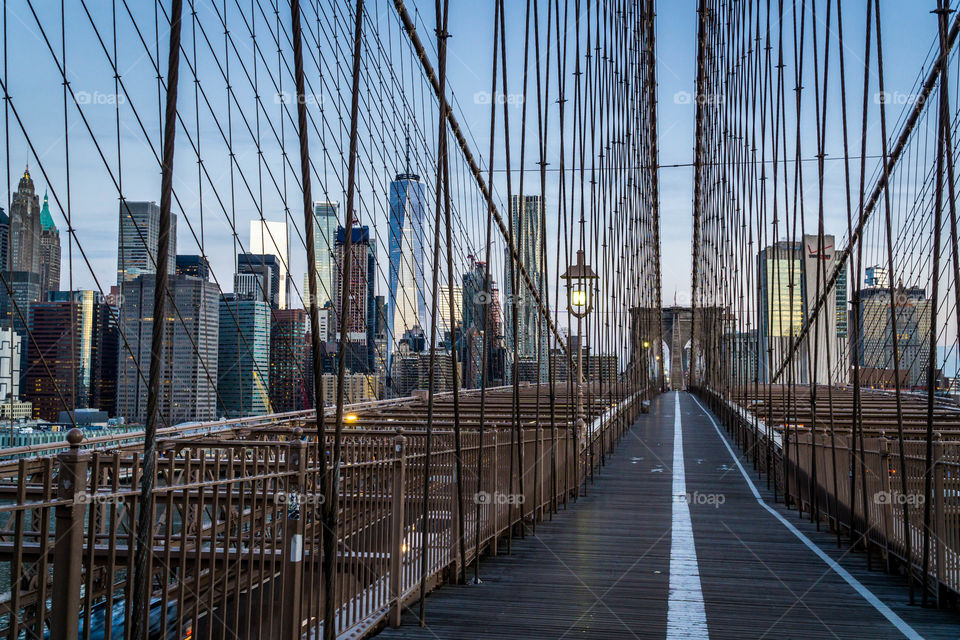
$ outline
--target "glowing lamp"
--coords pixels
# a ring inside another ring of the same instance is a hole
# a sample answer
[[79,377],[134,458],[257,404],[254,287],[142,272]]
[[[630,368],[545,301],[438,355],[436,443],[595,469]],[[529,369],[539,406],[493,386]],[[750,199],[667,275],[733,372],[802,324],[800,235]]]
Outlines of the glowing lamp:
[[593,310],[593,297],[595,285],[598,276],[585,261],[583,250],[578,250],[575,264],[571,265],[560,277],[564,280],[568,293],[568,310],[574,317],[583,318]]

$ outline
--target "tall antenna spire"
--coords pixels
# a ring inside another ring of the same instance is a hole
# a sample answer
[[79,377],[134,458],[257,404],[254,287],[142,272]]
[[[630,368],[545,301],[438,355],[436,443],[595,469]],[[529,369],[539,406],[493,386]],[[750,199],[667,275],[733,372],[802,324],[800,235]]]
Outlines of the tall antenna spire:
[[410,173],[410,144],[409,127],[407,124],[405,137],[406,145],[405,168],[405,173],[408,174]]

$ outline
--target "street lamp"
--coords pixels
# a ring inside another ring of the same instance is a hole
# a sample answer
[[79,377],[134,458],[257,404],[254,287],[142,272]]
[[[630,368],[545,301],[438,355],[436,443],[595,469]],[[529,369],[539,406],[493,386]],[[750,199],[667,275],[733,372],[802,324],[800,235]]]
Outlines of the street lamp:
[[593,310],[593,281],[597,280],[598,276],[584,260],[584,251],[578,250],[575,264],[568,267],[565,273],[560,276],[564,281],[568,292],[568,311],[580,320]]
[[564,280],[568,295],[568,312],[577,318],[577,360],[578,364],[576,409],[577,413],[577,421],[576,425],[578,437],[581,447],[585,444],[585,421],[583,415],[583,359],[582,336],[582,319],[593,310],[594,281],[598,279],[597,275],[585,261],[584,256],[584,251],[578,249],[575,264],[570,266],[560,277]]

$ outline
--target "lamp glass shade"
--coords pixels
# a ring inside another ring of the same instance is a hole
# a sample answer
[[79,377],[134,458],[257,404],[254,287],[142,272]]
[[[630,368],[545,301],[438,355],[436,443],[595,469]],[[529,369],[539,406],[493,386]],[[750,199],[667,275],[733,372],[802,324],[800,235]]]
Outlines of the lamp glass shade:
[[572,289],[570,295],[571,305],[575,307],[582,307],[586,306],[587,302],[587,293],[582,289]]

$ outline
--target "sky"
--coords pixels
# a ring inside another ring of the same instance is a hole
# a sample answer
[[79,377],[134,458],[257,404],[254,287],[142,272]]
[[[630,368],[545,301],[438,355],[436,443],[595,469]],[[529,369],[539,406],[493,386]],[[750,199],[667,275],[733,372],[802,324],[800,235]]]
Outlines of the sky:
[[[72,277],[65,266],[62,287],[107,289],[115,282],[118,192],[133,200],[159,200],[160,104],[154,64],[166,65],[166,32],[162,15],[156,25],[153,2],[119,4],[117,16],[117,67],[123,85],[118,93],[114,85],[111,2],[101,1],[69,4],[62,22],[58,3],[16,0],[6,3],[5,82],[11,96],[5,159],[8,189],[15,189],[23,166],[29,161],[39,192],[50,191],[52,216],[61,230],[73,226],[77,242],[64,241],[64,265],[73,263]],[[247,243],[248,222],[262,214],[267,220],[302,219],[294,119],[282,113],[277,96],[290,96],[290,75],[278,72],[274,26],[277,20],[268,2],[257,3],[257,18],[249,22],[229,6],[225,19],[216,3],[197,2],[197,20],[185,22],[184,47],[196,55],[195,84],[193,55],[184,59],[180,86],[181,127],[178,131],[174,210],[180,212],[178,243],[181,253],[196,253],[203,244],[222,288],[232,288],[233,255]],[[691,100],[696,74],[696,1],[660,1],[657,16],[657,57],[663,302],[689,304],[691,262],[694,107]],[[385,239],[387,182],[401,168],[404,134],[419,105],[424,122],[415,122],[414,147],[432,148],[436,135],[424,83],[397,26],[392,0],[368,1],[370,21],[381,26],[379,46],[385,47],[415,112],[397,115],[397,95],[372,74],[361,100],[361,162],[358,195],[361,223],[377,226],[375,236]],[[494,1],[451,0],[448,76],[458,116],[480,165],[485,169],[489,140],[489,104],[481,96],[489,91]],[[315,172],[314,199],[344,200],[345,133],[349,107],[341,90],[350,62],[331,47],[308,42],[306,67],[314,101],[309,107],[321,123],[310,133]],[[934,39],[933,1],[881,0],[888,92],[910,92]],[[523,1],[509,0],[506,9],[509,94],[516,92],[522,68]],[[346,16],[329,17],[346,5],[334,2],[307,25],[321,42],[347,43]],[[844,3],[846,50],[851,69],[863,55],[863,3]],[[829,231],[844,236],[840,162],[828,168],[826,216]],[[409,10],[418,17],[419,32],[434,59],[433,2],[407,2]],[[548,256],[556,256],[556,183],[547,190]],[[497,129],[494,185],[502,208],[505,181],[502,128]],[[302,241],[291,231],[291,273],[298,288],[306,267]],[[513,169],[517,167],[520,142],[516,127],[522,107],[511,102]],[[483,233],[467,220],[464,242],[475,250]],[[65,103],[59,65],[82,104]],[[828,136],[828,158],[841,156],[839,137]],[[429,168],[426,151],[415,149],[421,174]],[[254,80],[263,99],[263,111],[254,107]],[[453,177],[459,188],[473,189],[468,176]],[[559,132],[553,132],[549,154],[557,156]],[[839,108],[835,90],[829,105],[835,122]],[[533,175],[535,157],[527,156],[528,181]],[[400,125],[383,132],[381,124],[391,118]],[[260,138],[265,150],[259,158],[253,138]],[[234,42],[224,42],[224,18]],[[505,278],[502,257],[493,274]],[[225,147],[233,139],[234,163]],[[261,49],[252,47],[251,28]],[[222,76],[230,73],[230,90]]]
[[[694,105],[691,98],[696,82],[697,1],[693,0],[660,0],[656,17],[657,40],[658,116],[659,123],[662,266],[662,293],[664,305],[675,300],[684,305],[690,304],[693,179],[693,151],[695,130]],[[886,90],[898,96],[910,91],[936,33],[934,18],[928,11],[936,6],[935,1],[909,2],[881,0],[881,21],[886,34],[884,43]],[[489,85],[490,42],[492,30],[492,2],[453,2],[451,16],[450,63],[451,82],[457,95],[471,95],[471,87]],[[849,71],[863,60],[865,14],[862,3],[844,3],[845,49]],[[841,162],[828,167],[827,188],[834,197],[827,202],[827,232],[843,236],[847,226],[840,195]],[[507,33],[522,34],[524,2],[509,2]],[[469,103],[465,108],[478,140],[489,129],[484,112],[470,118],[471,109]],[[828,156],[842,157],[842,150],[838,136],[828,137]],[[838,122],[839,101],[835,88],[831,105],[833,122]],[[891,119],[904,104],[895,104]],[[815,154],[812,141],[809,156]],[[851,90],[858,100],[862,94]],[[817,5],[822,12],[825,3]],[[807,219],[815,221],[815,213]]]

